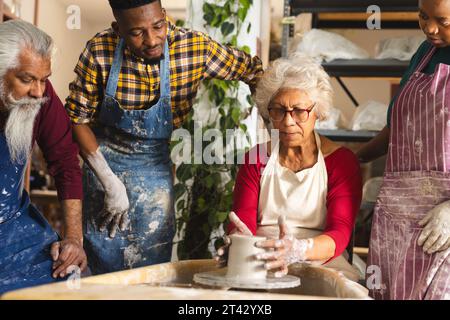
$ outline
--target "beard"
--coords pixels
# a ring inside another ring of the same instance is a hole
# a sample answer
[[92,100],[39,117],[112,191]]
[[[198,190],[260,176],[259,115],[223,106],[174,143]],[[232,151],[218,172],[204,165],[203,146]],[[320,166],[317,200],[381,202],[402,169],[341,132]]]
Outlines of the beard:
[[4,89],[3,83],[0,83],[0,98],[8,113],[8,115],[5,126],[5,135],[12,163],[25,164],[31,151],[32,146],[34,123],[42,105],[48,101],[48,98],[24,98],[16,100],[11,94],[7,95]]

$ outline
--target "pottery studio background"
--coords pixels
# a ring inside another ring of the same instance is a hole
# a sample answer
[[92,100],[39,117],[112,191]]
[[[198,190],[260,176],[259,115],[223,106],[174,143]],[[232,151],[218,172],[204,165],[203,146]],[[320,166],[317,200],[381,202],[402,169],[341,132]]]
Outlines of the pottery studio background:
[[[389,68],[378,68],[374,74],[371,67],[358,69],[357,74],[350,70],[340,70],[340,74],[330,73],[332,86],[335,94],[331,117],[326,121],[316,123],[316,129],[339,144],[355,151],[372,138],[386,125],[386,116],[389,103],[398,91],[401,75],[411,57],[425,38],[417,24],[417,12],[397,12],[382,21],[381,28],[368,29],[366,22],[371,13],[325,12],[320,13],[298,12],[286,21],[286,0],[254,0],[248,15],[242,23],[249,27],[247,32],[241,32],[238,36],[240,44],[246,46],[251,54],[260,56],[265,69],[275,59],[295,52],[306,53],[326,64],[346,56],[347,62],[357,62],[362,60],[381,61],[388,59],[394,62],[393,71]],[[69,84],[75,77],[73,70],[87,41],[100,31],[110,27],[113,17],[108,1],[66,0],[0,0],[5,20],[18,18],[32,23],[47,33],[54,39],[57,50],[53,63],[53,72],[50,79],[59,97],[63,100],[69,95]],[[367,260],[373,208],[380,186],[386,159],[382,158],[361,166],[363,181],[363,197],[352,240],[353,265],[360,271],[363,280]],[[63,233],[61,209],[58,203],[54,182],[48,173],[41,152],[35,147],[26,182],[33,202],[51,223],[53,227]],[[199,30],[211,32],[212,28],[205,28],[204,11],[205,0],[161,0],[170,19],[175,23]],[[217,219],[209,223],[212,229],[207,232],[211,239],[202,255],[194,258],[211,258],[215,253],[215,241],[224,234],[223,219]],[[243,120],[251,137],[249,148],[257,144],[256,133],[265,126],[258,109],[252,108],[247,118]],[[176,245],[182,238],[187,223],[179,225],[172,252],[172,262],[177,262],[185,257],[192,258]],[[190,198],[207,207],[208,195],[200,196]],[[205,107],[206,95],[201,95],[197,103],[210,112],[211,107]],[[177,206],[183,198],[176,198],[177,219],[182,218],[181,205]],[[202,233],[205,229],[200,224],[190,227],[193,233]],[[201,182],[206,185],[223,181],[221,180],[210,181],[206,175]],[[245,89],[238,92],[240,99],[245,100],[249,92]],[[175,166],[176,185],[179,181],[181,174]],[[219,31],[214,36],[219,37]]]

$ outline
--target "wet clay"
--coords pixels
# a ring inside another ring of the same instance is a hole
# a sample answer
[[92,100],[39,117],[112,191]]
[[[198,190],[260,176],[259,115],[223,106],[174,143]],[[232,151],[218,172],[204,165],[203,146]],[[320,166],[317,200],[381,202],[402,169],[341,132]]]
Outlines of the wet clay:
[[253,279],[265,279],[267,276],[267,271],[264,267],[264,261],[260,261],[256,259],[256,255],[260,253],[264,253],[265,249],[257,248],[255,245],[256,242],[266,240],[266,237],[259,237],[239,235],[230,235],[231,243],[229,251],[227,277],[230,278]]

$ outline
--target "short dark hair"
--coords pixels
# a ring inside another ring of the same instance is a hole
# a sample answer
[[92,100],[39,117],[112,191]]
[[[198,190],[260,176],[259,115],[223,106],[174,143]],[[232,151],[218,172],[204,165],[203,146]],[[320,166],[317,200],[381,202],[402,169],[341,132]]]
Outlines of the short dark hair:
[[138,7],[153,3],[157,1],[161,4],[161,0],[109,0],[109,3],[111,7],[114,11],[119,10],[124,10]]

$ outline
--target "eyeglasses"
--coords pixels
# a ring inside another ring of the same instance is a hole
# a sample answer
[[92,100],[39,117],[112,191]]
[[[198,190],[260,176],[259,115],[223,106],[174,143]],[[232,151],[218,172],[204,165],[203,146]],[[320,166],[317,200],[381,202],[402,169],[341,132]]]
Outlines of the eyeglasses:
[[281,107],[270,107],[268,108],[269,112],[269,116],[275,121],[280,121],[284,120],[286,113],[289,113],[296,123],[303,123],[307,121],[308,121],[310,113],[313,109],[315,107],[316,103],[314,103],[311,107],[307,109],[303,109],[295,108],[292,110],[287,110]]

